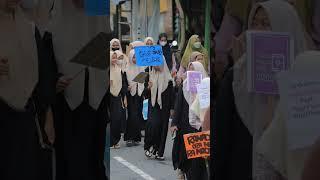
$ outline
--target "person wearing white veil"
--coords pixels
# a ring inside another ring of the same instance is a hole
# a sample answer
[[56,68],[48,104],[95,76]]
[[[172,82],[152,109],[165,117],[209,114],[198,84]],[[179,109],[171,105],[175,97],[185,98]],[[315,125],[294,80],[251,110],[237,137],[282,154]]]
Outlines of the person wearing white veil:
[[[57,102],[55,108],[56,133],[57,137],[56,147],[57,171],[57,179],[106,179],[104,163],[103,164],[106,133],[106,113],[107,75],[107,71],[69,62],[86,44],[101,32],[107,32],[108,28],[107,24],[109,16],[87,16],[84,7],[84,0],[56,0],[51,12],[52,24],[51,29],[53,36],[53,47],[58,67],[58,71],[61,75],[58,79],[56,86],[57,94]],[[106,64],[108,63],[106,58]]]
[[124,122],[126,117],[125,109],[127,105],[125,101],[127,95],[128,85],[126,74],[121,67],[121,63],[119,63],[119,59],[118,58],[120,54],[115,52],[110,54],[110,62],[111,60],[110,67],[110,101],[109,99],[110,107],[110,118],[111,122],[110,127],[110,147],[117,149],[120,148],[120,145],[122,122]]
[[[253,179],[282,179],[283,177],[266,161],[264,156],[257,152],[256,145],[264,131],[270,123],[274,115],[275,106],[278,101],[278,96],[268,96],[249,93],[247,89],[247,74],[246,55],[244,54],[235,64],[233,68],[234,73],[233,82],[233,91],[235,99],[236,108],[243,122],[253,136]],[[248,23],[249,30],[256,30],[282,32],[288,32],[294,41],[294,54],[296,55],[306,50],[307,46],[305,31],[294,7],[285,1],[269,0],[269,1],[258,3],[252,8],[249,18]]]
[[134,82],[133,80],[139,73],[144,72],[145,72],[145,68],[136,65],[136,61],[135,52],[134,50],[131,50],[129,56],[129,63],[127,71],[127,78],[129,86],[128,88],[129,92],[127,96],[128,102],[128,115],[126,132],[124,136],[124,140],[127,142],[127,146],[137,145],[140,143],[141,139],[141,124],[144,120],[142,115],[143,103],[144,92],[145,88],[145,84],[143,83]]
[[167,137],[168,125],[170,116],[174,108],[174,98],[173,79],[164,59],[163,60],[163,64],[160,66],[155,66],[151,67],[151,71],[149,73],[148,91],[150,98],[149,97],[148,114],[148,120],[146,124],[145,131],[145,135],[144,146],[145,154],[148,158],[154,156],[158,160],[164,160],[163,154],[164,156],[165,146]]
[[[292,180],[300,180],[309,177],[308,180],[313,180],[315,177],[308,176],[308,170],[314,171],[319,169],[314,166],[315,165],[310,158],[317,157],[314,153],[318,150],[319,153],[319,140],[315,139],[310,145],[298,148],[293,149],[289,149],[288,142],[288,131],[287,127],[289,127],[288,123],[293,122],[289,120],[289,116],[286,109],[283,105],[287,104],[284,99],[282,100],[280,96],[280,101],[283,101],[276,107],[275,114],[273,120],[262,136],[257,146],[258,151],[265,156],[268,161],[285,179]],[[297,56],[293,65],[288,72],[291,72],[302,76],[306,73],[317,73],[320,66],[319,60],[320,56],[319,51],[305,51]],[[307,131],[304,126],[299,127],[302,135]],[[312,149],[312,144],[314,144],[314,149]]]
[[1,149],[0,156],[1,162],[0,169],[0,179],[6,180],[17,179],[32,179],[36,180],[47,179],[52,179],[51,152],[51,146],[54,142],[54,133],[47,127],[49,120],[52,124],[53,117],[50,108],[54,94],[54,86],[52,87],[48,84],[54,84],[50,75],[55,74],[54,67],[48,67],[49,62],[54,60],[47,56],[43,46],[43,42],[39,37],[35,23],[25,7],[26,0],[18,1],[0,0],[0,22],[1,26],[0,35],[2,42],[0,45],[0,113],[1,121],[0,140],[4,145]]
[[146,37],[144,41],[144,44],[148,46],[156,45],[155,44],[155,42],[153,38],[151,37]]
[[120,41],[120,40],[115,38],[111,40],[110,43],[110,51],[114,51],[113,52],[118,50],[122,52],[123,52]]

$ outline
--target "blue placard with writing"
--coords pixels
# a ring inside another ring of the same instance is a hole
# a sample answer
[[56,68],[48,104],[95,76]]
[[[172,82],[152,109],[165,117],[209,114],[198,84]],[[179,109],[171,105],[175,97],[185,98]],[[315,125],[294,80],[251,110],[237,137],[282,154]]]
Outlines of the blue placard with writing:
[[87,15],[92,16],[96,16],[109,15],[110,13],[110,0],[85,0],[85,10]]
[[163,54],[162,47],[158,45],[154,45],[156,46],[139,46],[134,48],[135,52],[136,59],[137,63],[135,63],[139,66],[159,66],[163,64]]
[[148,99],[145,99],[143,102],[143,108],[142,112],[143,116],[143,119],[146,120],[148,119]]

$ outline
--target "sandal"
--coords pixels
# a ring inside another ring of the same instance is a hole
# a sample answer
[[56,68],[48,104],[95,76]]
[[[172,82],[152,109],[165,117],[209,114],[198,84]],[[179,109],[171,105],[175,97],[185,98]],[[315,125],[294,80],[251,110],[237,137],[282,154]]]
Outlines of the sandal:
[[162,156],[159,156],[158,153],[156,153],[155,158],[155,159],[160,161],[164,161],[166,159]]
[[149,150],[145,150],[145,156],[149,158],[152,158],[152,154]]

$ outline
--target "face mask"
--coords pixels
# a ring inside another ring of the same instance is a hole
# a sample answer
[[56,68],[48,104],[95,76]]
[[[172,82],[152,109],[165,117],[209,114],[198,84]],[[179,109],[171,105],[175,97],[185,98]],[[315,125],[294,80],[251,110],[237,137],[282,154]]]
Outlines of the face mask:
[[112,48],[112,51],[116,51],[121,49],[120,48]]
[[196,49],[197,49],[201,48],[201,42],[197,42],[193,44],[193,48]]
[[167,43],[167,41],[160,41],[160,45],[163,46],[165,46]]
[[39,0],[22,0],[21,5],[24,9],[33,9],[36,5],[37,7],[38,1]]
[[117,60],[117,64],[120,65],[122,65],[123,61],[124,60]]

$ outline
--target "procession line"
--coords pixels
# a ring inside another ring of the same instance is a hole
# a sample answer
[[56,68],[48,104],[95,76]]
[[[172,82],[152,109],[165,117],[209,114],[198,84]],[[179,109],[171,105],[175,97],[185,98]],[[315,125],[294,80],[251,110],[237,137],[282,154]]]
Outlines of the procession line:
[[154,178],[147,174],[137,167],[127,161],[121,157],[117,156],[116,157],[112,157],[119,162],[124,165],[131,170],[146,180],[155,180]]

